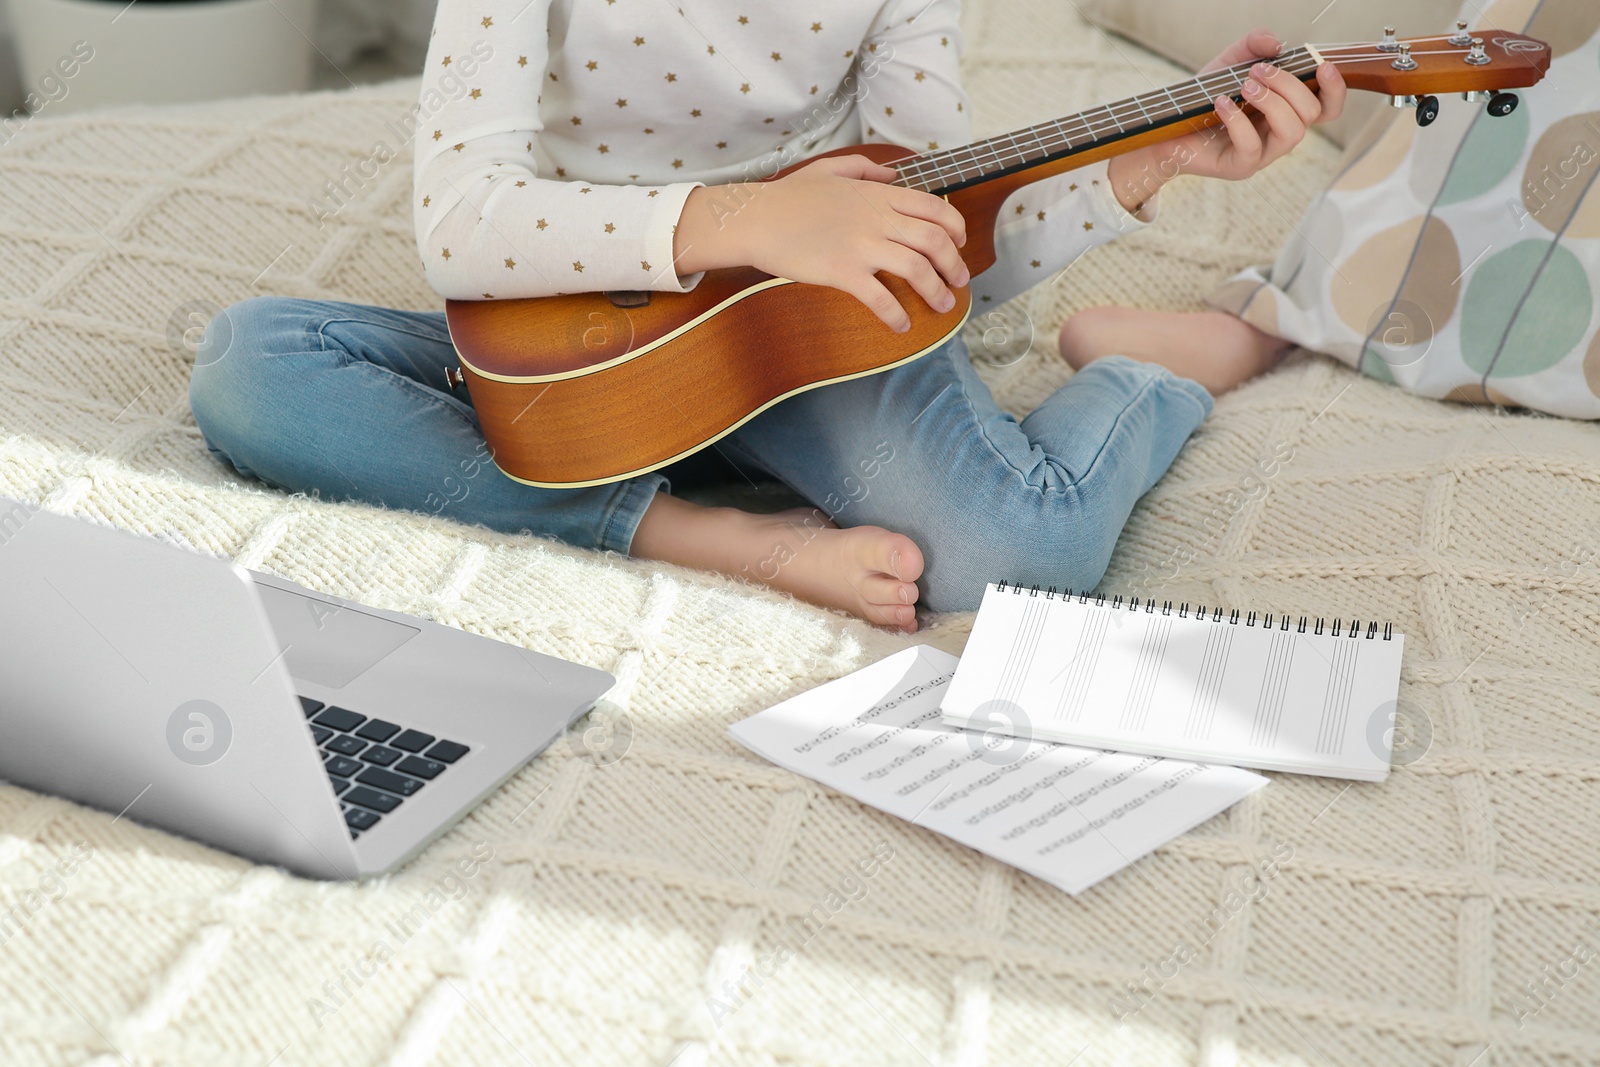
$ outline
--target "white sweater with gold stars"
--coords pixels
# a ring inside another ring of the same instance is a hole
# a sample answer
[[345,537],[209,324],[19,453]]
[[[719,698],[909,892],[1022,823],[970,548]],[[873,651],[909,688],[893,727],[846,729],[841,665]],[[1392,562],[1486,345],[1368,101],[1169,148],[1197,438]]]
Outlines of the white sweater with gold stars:
[[[437,293],[454,300],[535,297],[567,292],[645,289],[686,292],[701,276],[673,270],[673,231],[690,190],[700,185],[754,180],[819,152],[866,141],[890,142],[921,150],[970,143],[971,104],[959,81],[959,0],[807,0],[801,4],[739,0],[440,0],[422,82],[415,141],[415,230],[427,278]],[[1046,279],[1093,246],[1143,225],[1115,201],[1102,164],[1029,185],[1007,200],[996,237],[997,264],[973,281],[975,301],[999,303]]]

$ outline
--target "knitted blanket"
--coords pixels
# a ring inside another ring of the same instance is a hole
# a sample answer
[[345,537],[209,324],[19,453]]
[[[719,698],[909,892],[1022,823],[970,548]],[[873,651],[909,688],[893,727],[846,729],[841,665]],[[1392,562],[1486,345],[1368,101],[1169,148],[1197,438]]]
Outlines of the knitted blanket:
[[[237,479],[208,456],[187,409],[184,329],[208,309],[263,292],[434,309],[411,244],[409,164],[373,162],[413,99],[412,82],[327,94],[31,120],[0,152],[0,493],[191,544],[354,600],[411,612],[612,671],[624,728],[604,758],[559,742],[404,870],[360,885],[314,883],[51,797],[0,784],[0,1062],[13,1065],[698,1064],[872,1065],[1089,1064],[1592,1064],[1600,1061],[1600,736],[1600,426],[1425,402],[1309,354],[1227,398],[1131,520],[1103,589],[1265,610],[1392,619],[1405,634],[1406,757],[1381,786],[1283,775],[1248,800],[1077,898],[760,761],[726,736],[729,722],[905,647],[907,640],[734,581],[363,507],[290,497]],[[1248,184],[1181,182],[1163,197],[1163,224],[1098,251],[1011,307],[1002,351],[984,346],[982,317],[971,340],[1006,408],[1023,413],[1065,378],[1052,335],[1067,312],[1104,301],[1186,309],[1243,265],[1269,260],[1336,160],[1319,142]],[[1179,71],[1084,26],[1068,3],[970,2],[966,66],[984,134],[1174,81]],[[931,618],[923,639],[959,653],[971,616]]]

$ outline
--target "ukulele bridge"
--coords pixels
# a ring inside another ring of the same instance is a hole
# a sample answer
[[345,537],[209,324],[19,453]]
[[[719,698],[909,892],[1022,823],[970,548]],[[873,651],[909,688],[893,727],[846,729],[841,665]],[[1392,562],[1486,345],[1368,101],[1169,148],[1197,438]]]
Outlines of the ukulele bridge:
[[607,291],[606,295],[614,307],[621,308],[632,308],[648,306],[650,302],[650,291],[632,290],[624,290],[620,291]]

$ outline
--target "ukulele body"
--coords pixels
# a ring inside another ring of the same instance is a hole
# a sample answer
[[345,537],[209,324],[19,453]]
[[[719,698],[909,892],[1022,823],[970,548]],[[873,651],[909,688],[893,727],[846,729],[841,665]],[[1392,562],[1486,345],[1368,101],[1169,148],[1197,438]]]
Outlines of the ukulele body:
[[[910,313],[910,331],[896,334],[852,296],[836,289],[779,279],[747,266],[708,271],[692,292],[582,293],[531,299],[447,302],[447,319],[462,371],[494,462],[513,479],[544,487],[575,487],[608,483],[657,469],[713,443],[767,408],[799,392],[901,366],[941,346],[961,329],[970,313],[970,288],[957,289],[952,311],[936,314],[904,280],[880,271],[878,277]],[[838,149],[825,155],[865,154],[886,163],[915,153],[895,146],[878,144]],[[809,159],[776,174],[775,179],[813,160]]]
[[[494,461],[510,478],[540,487],[565,488],[604,484],[649,472],[707,447],[767,408],[797,393],[904,365],[938,348],[960,331],[971,313],[970,286],[953,289],[957,302],[949,312],[937,313],[903,279],[881,271],[877,276],[909,313],[911,329],[897,334],[852,296],[834,288],[779,279],[747,266],[708,271],[692,292],[581,293],[539,298],[447,302],[447,321],[461,370]],[[1000,205],[1017,187],[1115,153],[1090,153],[953,191],[946,198],[966,219],[968,240],[960,253],[974,278],[994,264],[994,228]],[[771,175],[772,181],[823,157],[859,154],[886,165],[917,153],[887,144],[863,144],[820,153]],[[1122,142],[1117,151],[1129,151],[1138,144]]]

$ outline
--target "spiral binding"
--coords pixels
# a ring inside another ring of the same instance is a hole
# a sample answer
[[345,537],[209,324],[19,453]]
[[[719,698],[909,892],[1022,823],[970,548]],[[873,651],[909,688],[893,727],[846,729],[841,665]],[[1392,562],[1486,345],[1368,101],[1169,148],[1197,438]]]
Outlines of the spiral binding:
[[[1289,631],[1293,625],[1297,633],[1306,633],[1309,625],[1313,634],[1321,635],[1326,632],[1338,638],[1344,628],[1342,619],[1335,618],[1329,630],[1324,617],[1317,617],[1313,627],[1308,616],[1300,616],[1296,625],[1289,614],[1281,614],[1278,630]],[[1234,609],[1225,617],[1223,608],[1209,609],[1205,606],[1198,606],[1191,612],[1195,619],[1205,619],[1210,612],[1210,622],[1237,625],[1240,621],[1240,610]],[[1154,613],[1157,602],[1153,597],[1143,601],[1139,597],[1126,598],[1127,610]],[[1014,583],[1010,591],[1015,595],[1037,596],[1042,591],[1038,585],[1026,587]],[[1069,587],[1061,593],[1063,599],[1071,599],[1075,594],[1081,604],[1090,603],[1091,595],[1087,590],[1076,594]],[[1361,622],[1353,618],[1344,634],[1353,640],[1361,635]],[[1369,621],[1366,626],[1366,639],[1373,640],[1378,636],[1379,622]],[[1274,614],[1266,613],[1259,618],[1264,629],[1274,629]],[[1175,612],[1181,618],[1190,617],[1190,605],[1184,601]],[[1382,640],[1392,640],[1393,623],[1383,623]],[[1245,626],[1257,626],[1258,614],[1251,610],[1244,621]],[[1161,601],[1161,615],[1173,615],[1172,601]],[[1093,602],[1098,606],[1105,606],[1107,597],[1104,593],[1092,594]],[[1113,596],[1111,607],[1115,610],[1124,607],[1124,596]],[[1053,585],[1044,590],[1045,599],[1053,599],[1059,591]],[[996,586],[996,592],[1007,592],[1007,580],[1002,579]]]

